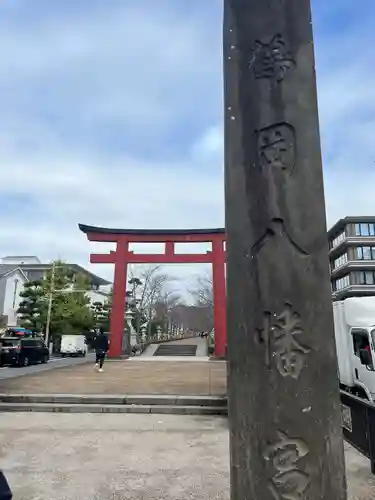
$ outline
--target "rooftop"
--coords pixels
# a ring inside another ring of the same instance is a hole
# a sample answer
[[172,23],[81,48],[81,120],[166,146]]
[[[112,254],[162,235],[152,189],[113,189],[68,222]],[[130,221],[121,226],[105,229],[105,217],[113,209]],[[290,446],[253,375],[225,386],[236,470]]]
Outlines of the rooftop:
[[[41,264],[0,264],[0,277],[5,275],[15,269],[20,269],[25,271],[38,270],[42,271],[52,268],[52,263],[45,264],[39,263]],[[83,267],[77,264],[66,263],[67,266],[72,269],[78,273],[81,273],[89,277],[93,284],[100,286],[110,285],[111,282],[107,280],[92,273]]]
[[332,238],[333,237],[343,229],[347,224],[366,223],[375,223],[375,216],[348,216],[346,217],[338,220],[328,231],[328,238]]
[[20,266],[15,264],[14,265],[10,264],[0,264],[0,278],[4,276],[17,269],[20,269]]

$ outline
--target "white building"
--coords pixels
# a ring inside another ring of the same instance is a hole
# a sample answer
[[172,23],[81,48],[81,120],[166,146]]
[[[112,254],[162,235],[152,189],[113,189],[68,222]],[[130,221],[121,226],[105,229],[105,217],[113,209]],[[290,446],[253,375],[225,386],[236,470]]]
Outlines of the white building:
[[24,285],[28,280],[23,271],[18,267],[10,265],[0,265],[0,317],[4,318],[4,323],[8,326],[17,326],[17,311],[22,298],[20,297],[20,293],[23,289]]
[[[20,294],[26,281],[43,279],[47,271],[52,268],[52,263],[44,264],[35,256],[8,256],[1,259],[0,268],[0,317],[4,317],[7,326],[17,326],[17,311],[22,298]],[[75,272],[82,274],[88,277],[91,283],[91,289],[87,293],[92,303],[98,302],[105,303],[108,297],[109,288],[110,282],[92,273],[79,265],[67,263],[66,265]]]

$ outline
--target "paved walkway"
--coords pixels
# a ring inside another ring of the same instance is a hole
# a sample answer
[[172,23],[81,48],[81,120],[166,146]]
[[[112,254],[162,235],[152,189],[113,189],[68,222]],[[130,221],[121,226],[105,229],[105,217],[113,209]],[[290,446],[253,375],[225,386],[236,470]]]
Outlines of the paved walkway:
[[[12,487],[15,499],[22,500],[229,500],[229,461],[227,419],[183,416],[133,415],[93,415],[35,414],[2,414],[0,441],[0,463]],[[370,462],[346,444],[349,491],[349,500],[374,500],[375,476],[370,475]]]
[[174,358],[168,358],[168,363],[153,356],[150,360],[136,357],[129,360],[105,362],[103,373],[98,373],[94,368],[94,364],[83,364],[7,380],[0,380],[0,393],[49,394],[154,394],[183,395],[226,395],[226,363],[222,361],[216,361],[200,360],[203,358],[185,358],[181,360]]

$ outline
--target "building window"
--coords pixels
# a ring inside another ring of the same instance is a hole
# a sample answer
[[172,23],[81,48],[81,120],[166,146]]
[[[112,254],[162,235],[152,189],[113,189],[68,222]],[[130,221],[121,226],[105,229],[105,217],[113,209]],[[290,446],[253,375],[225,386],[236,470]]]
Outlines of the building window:
[[375,275],[374,271],[363,271],[359,273],[359,283],[362,285],[374,285],[375,283]]
[[375,247],[357,247],[356,250],[356,259],[359,260],[375,260]]
[[350,286],[350,279],[349,275],[345,275],[345,276],[339,279],[335,280],[335,291],[338,291]]
[[375,236],[375,224],[373,223],[364,223],[360,224],[356,224],[355,227],[355,232],[356,236]]
[[343,232],[338,235],[338,236],[333,239],[331,243],[331,247],[333,248],[337,246],[343,241],[345,240],[346,236],[346,234],[344,230]]
[[348,260],[347,253],[345,253],[341,255],[336,259],[335,258],[334,263],[333,265],[334,269],[335,269],[345,264]]

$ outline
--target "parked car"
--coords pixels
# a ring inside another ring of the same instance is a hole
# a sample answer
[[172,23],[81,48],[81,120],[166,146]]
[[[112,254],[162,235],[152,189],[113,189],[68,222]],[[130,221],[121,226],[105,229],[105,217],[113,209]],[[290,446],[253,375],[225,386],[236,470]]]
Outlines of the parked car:
[[29,364],[46,363],[49,361],[49,352],[42,339],[36,338],[4,337],[0,339],[0,366],[9,365],[28,366]]

